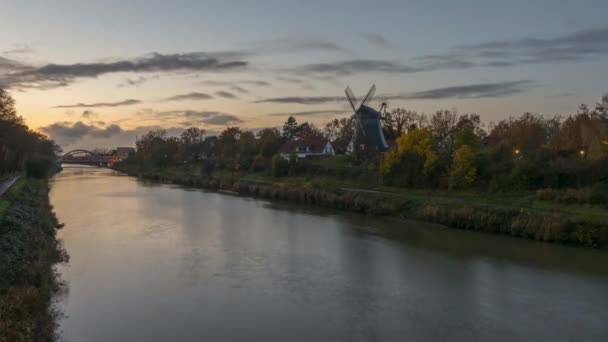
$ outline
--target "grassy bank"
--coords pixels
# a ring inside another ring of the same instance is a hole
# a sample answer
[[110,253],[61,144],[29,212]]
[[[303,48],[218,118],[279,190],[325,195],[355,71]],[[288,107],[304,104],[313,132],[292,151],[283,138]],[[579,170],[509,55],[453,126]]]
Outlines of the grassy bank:
[[0,200],[0,341],[55,341],[55,315],[50,307],[52,294],[58,289],[57,278],[54,269],[54,264],[66,260],[66,256],[56,238],[56,231],[60,227],[49,203],[47,180],[41,179],[22,178],[16,182]]
[[608,209],[598,206],[549,202],[538,199],[536,194],[527,192],[507,193],[497,193],[415,190],[382,186],[361,178],[320,175],[311,177],[301,176],[274,178],[259,174],[249,174],[234,172],[225,173],[200,174],[200,167],[194,164],[142,170],[132,165],[118,165],[117,169],[131,175],[146,179],[212,189],[228,189],[243,195],[280,200],[377,215],[388,215],[443,224],[450,227],[507,235],[535,240],[595,247],[605,247],[608,243]]

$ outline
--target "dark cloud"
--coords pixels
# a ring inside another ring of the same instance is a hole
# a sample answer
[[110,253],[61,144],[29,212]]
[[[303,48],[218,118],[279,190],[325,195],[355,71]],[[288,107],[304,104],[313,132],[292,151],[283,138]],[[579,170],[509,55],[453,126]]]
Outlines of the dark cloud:
[[455,50],[464,56],[475,57],[486,61],[485,65],[508,65],[557,62],[578,61],[608,55],[608,28],[599,28],[579,31],[568,34],[550,38],[530,37],[512,40],[493,41],[477,44],[458,46]]
[[237,60],[220,60],[201,52],[179,54],[163,54],[155,53],[136,59],[128,59],[111,62],[64,64],[50,64],[40,67],[28,66],[24,69],[0,76],[0,85],[19,87],[49,88],[68,85],[78,78],[94,78],[108,73],[129,72],[164,72],[187,71],[223,71],[239,69],[247,66],[248,62]]
[[289,83],[296,84],[300,84],[308,82],[306,81],[301,79],[288,77],[277,77],[277,80],[283,81]]
[[83,103],[79,103],[71,105],[58,105],[53,108],[84,108],[107,107],[115,107],[133,105],[141,103],[141,100],[131,99],[126,99],[126,100],[115,102],[104,102],[87,104]]
[[193,92],[192,93],[176,95],[165,99],[167,101],[175,101],[194,100],[209,100],[214,98],[215,97],[205,93]]
[[272,39],[256,43],[250,48],[243,50],[245,52],[251,55],[258,55],[282,53],[309,52],[314,51],[345,52],[349,51],[348,50],[339,45],[324,38],[298,37],[281,37],[283,38]]
[[270,103],[293,104],[299,104],[312,105],[328,103],[335,102],[339,102],[346,101],[346,98],[343,96],[317,96],[307,97],[291,96],[289,97],[284,97],[263,99],[255,101],[255,103]]
[[40,128],[41,131],[49,135],[53,139],[57,141],[60,145],[65,144],[71,144],[86,137],[101,138],[109,138],[115,135],[122,133],[122,128],[115,124],[102,128],[95,125],[88,125],[80,121],[74,123],[64,122],[59,122],[46,126]]
[[487,98],[504,97],[524,92],[534,85],[534,82],[527,80],[493,83],[486,83],[447,87],[434,89],[397,96],[400,99],[439,99],[456,98],[460,99],[481,98]]
[[353,111],[342,110],[340,109],[330,109],[326,110],[306,111],[297,112],[293,112],[277,113],[269,114],[269,116],[306,116],[329,115],[336,115],[348,113]]
[[270,83],[265,81],[255,80],[241,80],[227,81],[209,80],[205,80],[198,83],[205,85],[214,86],[241,86],[245,85],[258,86],[264,87],[266,86],[270,86]]
[[245,94],[250,92],[246,89],[242,87],[235,85],[234,85],[229,88],[232,90],[238,92],[242,94]]
[[140,113],[139,115],[147,118],[150,120],[158,120],[172,123],[183,126],[189,126],[206,124],[209,125],[228,125],[243,122],[238,116],[232,114],[214,111],[179,110],[158,112],[152,110],[148,110]]
[[97,147],[110,148],[114,148],[118,146],[133,146],[137,136],[141,136],[153,129],[164,128],[170,136],[178,136],[183,131],[183,127],[161,127],[156,125],[148,126],[140,126],[130,129],[121,128],[118,124],[113,123],[104,128],[99,126],[105,126],[105,122],[98,121],[94,124],[88,125],[82,122],[59,122],[40,128],[41,131],[47,134],[53,139],[66,151],[83,148],[86,149],[92,149]]
[[119,89],[121,87],[136,87],[142,84],[147,81],[147,78],[142,76],[140,76],[136,78],[125,78],[124,82],[118,85]]
[[[535,82],[528,80],[521,80],[519,81],[514,81],[490,83],[484,83],[456,86],[438,88],[424,91],[394,95],[376,95],[374,98],[384,100],[402,100],[425,99],[435,99],[458,98],[462,99],[469,98],[484,98],[503,97],[523,92],[535,86]],[[255,102],[258,103],[302,104],[306,105],[315,105],[328,103],[345,102],[346,96],[321,96],[305,97],[292,96],[285,97],[262,99]]]
[[[371,72],[384,73],[414,73],[441,70],[462,70],[477,67],[506,67],[527,64],[566,62],[573,62],[608,56],[608,28],[590,30],[580,31],[552,38],[526,38],[511,40],[488,42],[477,44],[457,46],[444,53],[419,56],[407,62],[383,60],[361,59],[344,60],[335,62],[307,64],[284,70],[299,75],[328,76],[346,76],[361,73]],[[379,37],[376,37],[376,42],[380,42]]]
[[364,35],[364,37],[370,45],[374,46],[375,47],[388,49],[386,48],[393,48],[393,45],[383,36],[379,34],[377,34],[371,33],[373,34],[368,34]]
[[318,63],[299,66],[292,70],[294,72],[301,75],[316,74],[328,74],[338,76],[346,76],[358,73],[369,72],[398,73],[411,73],[419,71],[417,68],[401,64],[397,62],[380,60],[360,59],[350,60],[329,63]]
[[99,114],[90,110],[86,110],[82,112],[81,117],[85,119],[94,119],[99,117]]
[[216,95],[223,98],[230,99],[234,99],[238,97],[234,94],[226,91],[219,91],[214,94]]

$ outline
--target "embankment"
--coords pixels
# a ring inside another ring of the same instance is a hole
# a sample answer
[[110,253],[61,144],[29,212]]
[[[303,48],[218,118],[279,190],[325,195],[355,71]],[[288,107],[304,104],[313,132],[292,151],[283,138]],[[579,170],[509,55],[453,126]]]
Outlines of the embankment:
[[233,191],[241,195],[292,202],[375,215],[386,215],[443,224],[450,227],[499,234],[542,241],[593,247],[604,247],[608,245],[608,222],[602,218],[590,217],[568,213],[488,204],[480,205],[447,203],[441,203],[431,198],[405,198],[391,194],[374,191],[350,191],[342,189],[330,190],[301,186],[242,181],[237,177],[204,177],[192,175],[158,172],[143,172],[119,167],[118,171],[145,179],[216,190],[223,189]]
[[56,339],[56,314],[51,306],[52,295],[59,287],[54,265],[59,262],[66,261],[67,257],[56,237],[57,230],[60,226],[52,210],[48,196],[49,187],[46,179],[21,178],[0,199],[0,341],[52,341]]

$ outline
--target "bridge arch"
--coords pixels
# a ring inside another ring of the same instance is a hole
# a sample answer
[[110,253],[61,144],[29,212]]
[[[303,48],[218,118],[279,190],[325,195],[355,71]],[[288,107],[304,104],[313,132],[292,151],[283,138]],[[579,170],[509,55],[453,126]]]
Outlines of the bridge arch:
[[88,150],[82,149],[76,149],[63,154],[65,155],[57,157],[57,164],[84,164],[91,165],[106,166],[110,165],[114,162],[114,158],[110,156],[103,155]]

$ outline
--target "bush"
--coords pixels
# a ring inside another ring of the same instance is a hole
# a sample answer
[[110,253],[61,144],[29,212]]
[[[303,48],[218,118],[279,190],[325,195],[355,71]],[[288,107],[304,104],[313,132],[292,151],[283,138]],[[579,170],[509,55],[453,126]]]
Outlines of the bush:
[[591,191],[591,199],[592,203],[606,205],[608,205],[608,182],[604,181],[605,182],[600,182],[595,184],[592,188]]
[[285,160],[278,154],[276,154],[272,159],[272,176],[275,177],[279,177],[287,175],[289,168],[289,163]]
[[53,163],[47,160],[39,159],[35,159],[33,160],[28,160],[26,163],[26,173],[28,177],[39,178],[39,179],[46,178],[50,172]]

